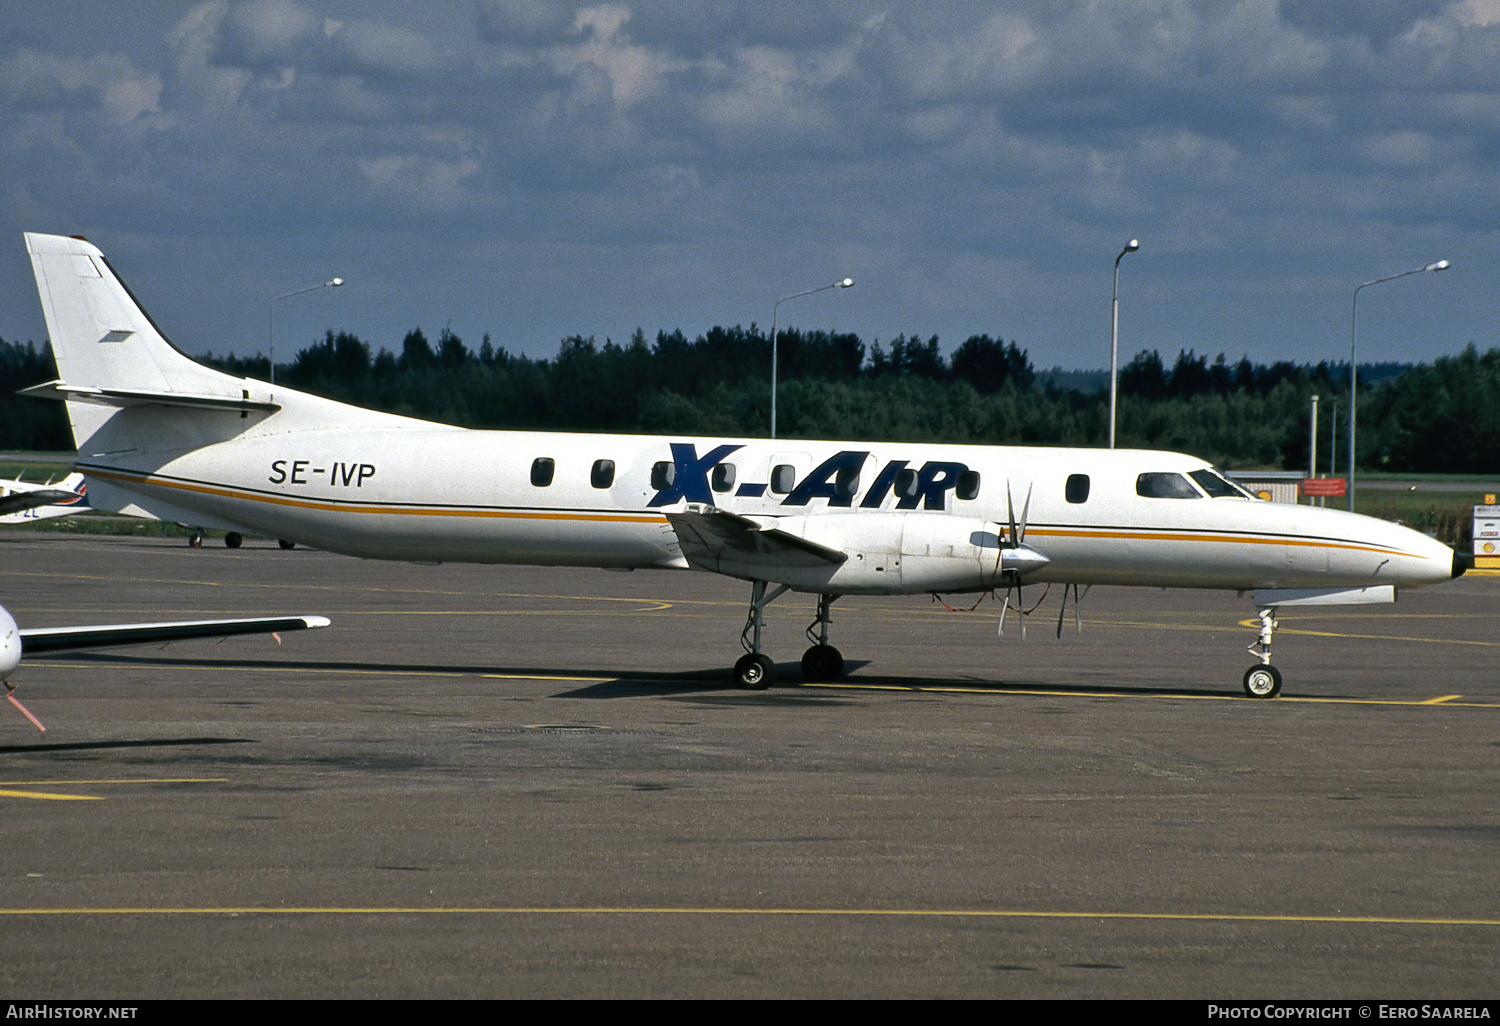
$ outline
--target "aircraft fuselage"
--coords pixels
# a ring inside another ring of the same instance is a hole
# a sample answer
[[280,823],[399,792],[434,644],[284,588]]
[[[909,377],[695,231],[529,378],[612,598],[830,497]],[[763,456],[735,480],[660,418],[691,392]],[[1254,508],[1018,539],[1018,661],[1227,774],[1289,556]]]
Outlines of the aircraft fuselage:
[[[275,417],[236,433],[232,443],[79,458],[97,507],[138,509],[168,519],[297,540],[337,552],[369,558],[632,568],[685,568],[689,565],[664,513],[692,502],[724,509],[849,553],[840,568],[786,582],[798,590],[883,593],[974,590],[994,583],[995,558],[1010,519],[1027,508],[1026,541],[1045,550],[1049,562],[1026,580],[1237,589],[1422,585],[1452,576],[1450,549],[1400,525],[1335,511],[1224,496],[1151,497],[1138,494],[1141,474],[1187,475],[1208,466],[1194,457],[1153,451],[638,436],[465,430],[390,416],[385,423],[335,429],[273,430]],[[122,430],[150,413],[134,409],[117,412],[111,427]],[[368,412],[342,406],[360,420]]]

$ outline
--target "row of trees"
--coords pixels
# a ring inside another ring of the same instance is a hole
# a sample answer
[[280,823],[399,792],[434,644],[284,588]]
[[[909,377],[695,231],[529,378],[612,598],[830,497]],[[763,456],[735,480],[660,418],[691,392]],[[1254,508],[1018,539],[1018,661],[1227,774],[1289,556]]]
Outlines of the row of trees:
[[69,450],[73,448],[64,409],[61,403],[15,396],[17,390],[56,379],[55,365],[48,347],[39,348],[33,343],[9,343],[0,337],[0,448],[22,450]]
[[[690,341],[679,330],[648,340],[639,329],[624,345],[577,336],[564,339],[551,360],[511,354],[485,337],[476,351],[447,330],[433,344],[418,328],[406,334],[398,352],[378,350],[352,334],[330,332],[277,371],[277,379],[299,389],[378,409],[472,427],[764,436],[769,430],[770,339],[753,326],[714,329]],[[945,356],[936,337],[898,335],[888,346],[866,345],[852,333],[778,331],[778,432],[779,436],[930,440],[1001,444],[1102,446],[1107,438],[1107,397],[1096,389],[1058,387],[1036,372],[1025,349],[988,335],[975,335]],[[1169,369],[1157,351],[1143,351],[1121,370],[1118,444],[1192,452],[1227,467],[1305,467],[1308,435],[1308,396],[1316,392],[1347,404],[1347,365],[1236,362],[1184,351]],[[1500,349],[1481,353],[1472,345],[1459,354],[1412,368],[1362,367],[1360,409],[1361,466],[1398,471],[1493,472],[1500,464]],[[66,449],[69,439],[60,404],[17,399],[0,404],[0,448]],[[54,376],[46,347],[0,342],[0,389],[7,393]],[[265,378],[270,370],[265,357],[239,358],[202,359],[238,375]]]

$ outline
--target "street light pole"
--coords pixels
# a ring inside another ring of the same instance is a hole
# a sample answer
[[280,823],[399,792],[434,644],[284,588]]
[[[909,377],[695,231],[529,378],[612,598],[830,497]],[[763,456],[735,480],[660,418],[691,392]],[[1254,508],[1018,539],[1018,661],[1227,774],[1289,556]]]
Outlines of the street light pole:
[[[1318,476],[1317,467],[1318,407],[1320,396],[1314,393],[1311,397],[1310,432],[1310,454],[1308,478],[1314,478]],[[1309,496],[1309,505],[1318,505],[1317,500]]]
[[1139,246],[1138,240],[1130,239],[1115,260],[1113,281],[1110,378],[1109,439],[1109,448],[1114,450],[1116,443],[1117,378],[1118,368],[1118,289],[1120,260],[1128,253],[1138,250]]
[[269,315],[268,346],[270,353],[270,368],[269,383],[274,384],[275,367],[274,356],[274,323],[275,303],[280,300],[326,288],[334,288],[342,286],[345,282],[341,277],[335,277],[323,283],[292,291],[272,298],[269,304]]
[[1349,419],[1349,453],[1347,503],[1348,510],[1353,512],[1355,499],[1357,382],[1356,349],[1357,327],[1357,305],[1359,292],[1366,287],[1425,272],[1435,272],[1447,269],[1450,265],[1448,260],[1442,259],[1423,266],[1363,283],[1354,289],[1351,312],[1350,404]]
[[855,285],[853,278],[847,277],[838,281],[801,292],[782,297],[773,306],[773,318],[771,325],[772,359],[771,380],[770,439],[776,439],[777,411],[778,350],[776,332],[776,322],[780,304],[785,301],[832,289],[846,289]]

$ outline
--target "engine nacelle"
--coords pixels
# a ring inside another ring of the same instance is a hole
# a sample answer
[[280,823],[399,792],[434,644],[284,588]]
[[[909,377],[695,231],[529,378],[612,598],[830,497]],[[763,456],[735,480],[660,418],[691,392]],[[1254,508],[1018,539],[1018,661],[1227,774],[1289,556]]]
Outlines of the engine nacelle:
[[999,525],[984,520],[921,512],[858,513],[779,518],[775,524],[779,529],[848,554],[847,560],[837,567],[790,571],[775,577],[797,589],[843,594],[949,592],[982,590],[1002,583],[1002,531]]

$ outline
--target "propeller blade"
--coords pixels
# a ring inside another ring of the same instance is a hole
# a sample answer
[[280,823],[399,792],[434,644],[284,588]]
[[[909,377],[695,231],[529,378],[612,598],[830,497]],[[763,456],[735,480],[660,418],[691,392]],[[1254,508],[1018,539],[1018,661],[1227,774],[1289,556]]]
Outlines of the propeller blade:
[[1011,548],[1016,547],[1019,543],[1017,533],[1017,526],[1010,484],[1007,480],[1007,500],[1009,520],[1010,537],[1009,539]]
[[1013,577],[1008,585],[1002,605],[1001,614],[997,631],[997,635],[1003,637],[1003,630],[1006,615],[1012,603],[1011,595],[1015,594],[1015,604],[1019,621],[1022,641],[1026,636],[1026,612],[1024,608],[1024,598],[1018,581]]
[[1029,505],[1032,495],[1033,485],[1029,485],[1027,495],[1023,505],[1023,509],[1019,526],[1019,531],[1016,536],[1016,542],[1017,546],[1024,543],[1024,540],[1029,509]]

